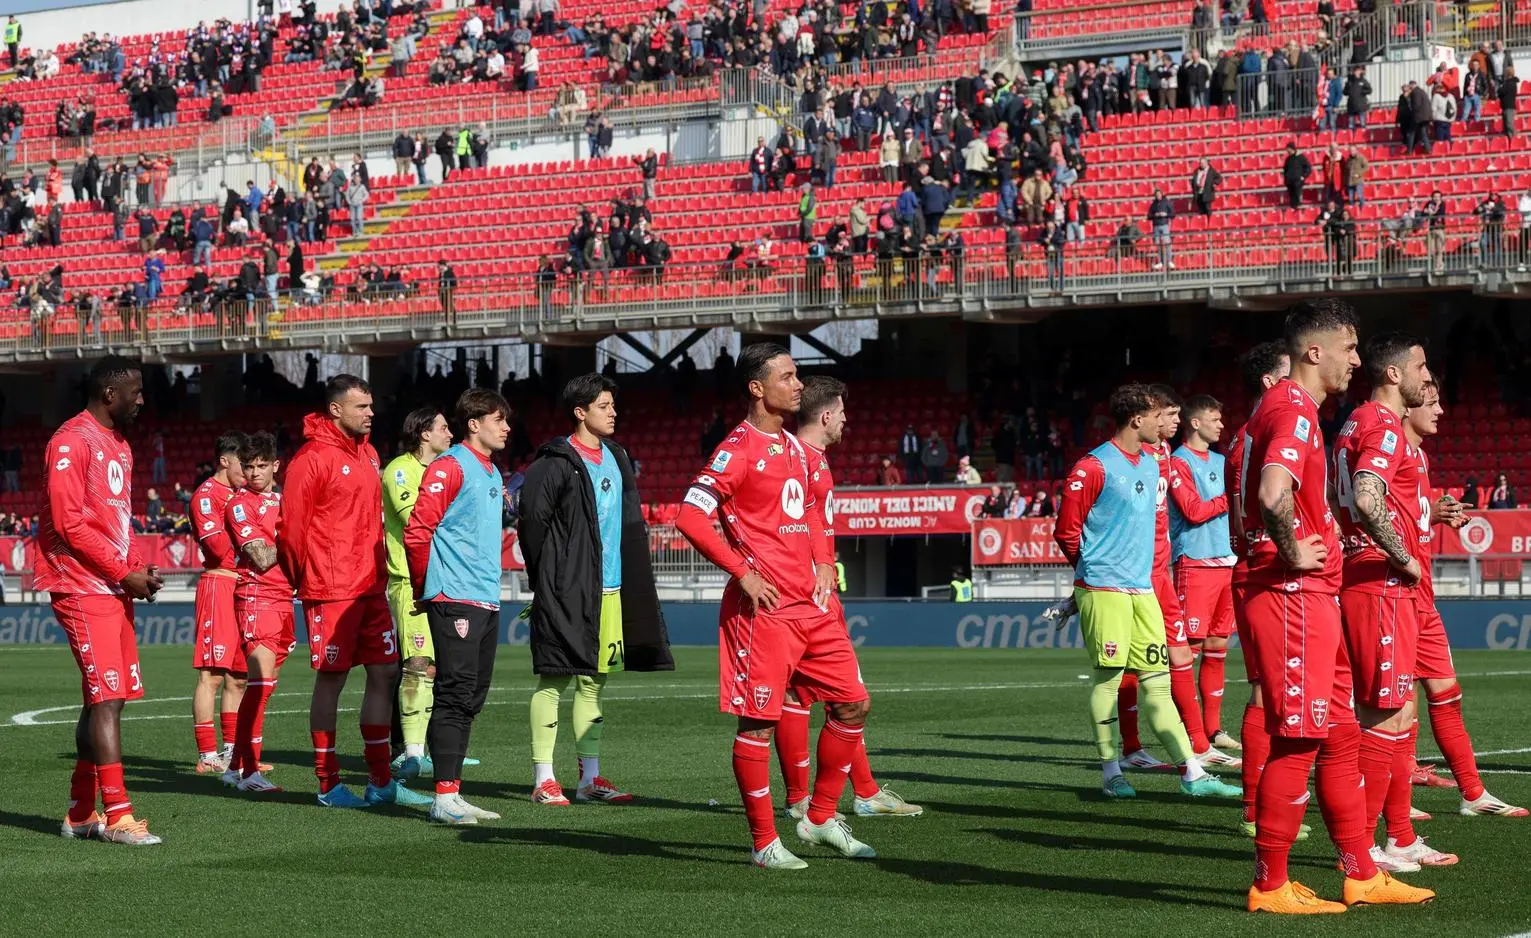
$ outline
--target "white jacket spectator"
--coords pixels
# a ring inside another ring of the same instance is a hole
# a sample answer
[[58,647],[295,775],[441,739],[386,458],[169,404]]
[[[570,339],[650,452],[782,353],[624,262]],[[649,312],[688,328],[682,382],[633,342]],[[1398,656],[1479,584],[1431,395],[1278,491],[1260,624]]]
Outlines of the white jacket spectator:
[[977,485],[982,484],[982,479],[978,470],[972,466],[969,457],[964,456],[959,459],[955,478],[955,482],[960,485]]

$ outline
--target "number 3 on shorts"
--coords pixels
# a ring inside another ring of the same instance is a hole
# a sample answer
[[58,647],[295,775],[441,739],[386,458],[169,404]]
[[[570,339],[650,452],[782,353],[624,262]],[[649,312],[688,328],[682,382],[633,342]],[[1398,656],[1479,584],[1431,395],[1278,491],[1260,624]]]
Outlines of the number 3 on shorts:
[[386,654],[392,657],[396,652],[396,641],[393,629],[391,628],[383,631],[381,635]]

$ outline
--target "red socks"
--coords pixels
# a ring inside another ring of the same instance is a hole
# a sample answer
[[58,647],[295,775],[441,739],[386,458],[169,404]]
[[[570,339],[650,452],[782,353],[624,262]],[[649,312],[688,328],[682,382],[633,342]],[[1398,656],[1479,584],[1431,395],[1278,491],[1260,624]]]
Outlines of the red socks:
[[1369,728],[1361,731],[1358,766],[1365,785],[1365,803],[1367,834],[1373,833],[1387,795],[1396,751],[1405,738],[1389,732],[1374,728]]
[[1198,676],[1198,687],[1202,708],[1202,714],[1205,730],[1209,738],[1213,737],[1222,729],[1221,716],[1221,707],[1225,689],[1225,669],[1227,653],[1226,649],[1202,651]]
[[97,770],[95,764],[84,760],[77,760],[71,777],[70,788],[70,802],[66,818],[72,823],[78,824],[86,821],[95,810],[98,792],[97,783]]
[[1122,755],[1129,755],[1143,748],[1139,735],[1137,706],[1138,688],[1138,677],[1135,672],[1125,671],[1118,692],[1118,719],[1122,740]]
[[1482,796],[1485,789],[1478,771],[1471,740],[1465,728],[1461,711],[1462,689],[1455,682],[1447,691],[1433,695],[1427,695],[1429,716],[1432,732],[1460,789],[1462,798],[1470,801]]
[[1242,754],[1241,776],[1243,792],[1244,820],[1253,822],[1255,818],[1257,791],[1271,750],[1271,738],[1265,724],[1265,712],[1263,707],[1250,704],[1245,709],[1241,732]]
[[1170,666],[1171,696],[1188,733],[1193,753],[1205,753],[1210,745],[1202,720],[1201,708],[1197,696],[1195,676],[1192,662],[1181,666]]
[[221,711],[220,715],[222,739],[225,746],[232,746],[237,745],[239,716],[243,706],[241,697],[241,707],[231,711]]
[[844,788],[846,779],[857,750],[862,748],[863,727],[844,724],[829,716],[817,740],[817,774],[814,780],[812,797],[807,817],[809,822],[816,825],[825,823],[834,815]]
[[1320,740],[1284,738],[1270,740],[1270,754],[1258,792],[1256,806],[1257,817],[1255,886],[1264,892],[1281,887],[1289,878],[1287,864],[1291,846],[1295,841],[1309,799],[1308,776],[1320,746]]
[[230,767],[241,772],[242,777],[248,777],[258,771],[263,738],[263,724],[266,706],[275,689],[277,680],[250,680],[236,715],[237,721],[234,756]]
[[97,766],[97,774],[100,794],[104,807],[107,825],[112,826],[124,817],[132,814],[132,805],[127,794],[123,778],[123,768],[120,762]]
[[[1369,852],[1374,843],[1375,817],[1366,817],[1359,763],[1361,732],[1355,723],[1331,725],[1328,738],[1322,742],[1317,761],[1316,783],[1321,812],[1348,877],[1363,881],[1375,878],[1377,871]],[[1264,786],[1268,787],[1278,741],[1272,740],[1272,763],[1268,763]]]
[[211,753],[218,751],[217,739],[214,722],[194,723],[194,736],[198,754]]
[[1394,840],[1401,846],[1411,845],[1417,839],[1410,816],[1412,782],[1411,777],[1418,727],[1416,721],[1407,736],[1400,740],[1395,749],[1389,787],[1384,800],[1383,811],[1388,837]]
[[774,735],[774,741],[780,768],[786,788],[786,802],[790,807],[809,795],[809,755],[810,713],[807,707],[784,704]]
[[770,762],[770,742],[736,734],[733,747],[732,766],[743,804],[755,851],[762,850],[778,838],[769,786]]
[[334,730],[311,730],[311,737],[314,750],[315,774],[319,782],[319,794],[326,794],[339,784],[340,765],[335,748],[335,738],[336,734]]
[[881,787],[875,780],[870,768],[865,742],[864,733],[859,744],[854,751],[849,773],[849,777],[856,797],[865,799],[873,797],[881,791]]
[[439,795],[456,794],[460,792],[460,780],[440,780],[435,782],[435,794]]
[[390,728],[388,724],[361,724],[361,730],[364,746],[364,758],[368,766],[369,780],[372,785],[379,788],[386,787],[392,779],[391,772],[391,743]]

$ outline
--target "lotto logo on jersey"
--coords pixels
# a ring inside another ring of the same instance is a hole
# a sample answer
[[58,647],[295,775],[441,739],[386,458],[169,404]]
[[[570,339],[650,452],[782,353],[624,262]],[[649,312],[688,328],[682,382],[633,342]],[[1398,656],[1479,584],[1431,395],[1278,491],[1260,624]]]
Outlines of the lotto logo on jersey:
[[1282,448],[1280,452],[1281,457],[1286,460],[1294,463],[1299,460],[1299,452],[1294,448]]
[[66,470],[71,466],[71,461],[68,456],[60,458],[56,463],[55,468],[56,470],[61,472]]
[[1369,460],[1372,466],[1378,469],[1386,469],[1390,462],[1385,458],[1381,456],[1374,456]]
[[1310,705],[1311,717],[1315,728],[1321,728],[1325,725],[1328,714],[1328,700],[1324,698],[1319,698],[1311,701]]

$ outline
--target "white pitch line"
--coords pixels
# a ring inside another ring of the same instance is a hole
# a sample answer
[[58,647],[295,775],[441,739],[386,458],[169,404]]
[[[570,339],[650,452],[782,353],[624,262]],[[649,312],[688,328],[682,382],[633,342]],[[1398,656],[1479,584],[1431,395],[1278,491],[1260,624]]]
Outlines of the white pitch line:
[[[1048,689],[1078,687],[1080,682],[1046,683],[996,683],[984,684],[885,686],[869,685],[869,690],[879,694],[900,693]],[[27,727],[76,724],[77,716],[60,719],[38,719],[47,714],[65,712],[78,713],[78,704],[29,711],[13,715],[9,722],[0,726]],[[648,701],[716,698],[716,685],[680,684],[673,687],[713,687],[706,693],[672,694],[603,695],[603,700],[622,701]],[[133,714],[129,712],[120,717],[124,721],[174,719],[184,719],[187,714]],[[158,698],[137,701],[136,704],[183,702],[192,700],[190,696]],[[267,710],[266,716],[307,713],[309,709]],[[486,701],[485,705],[526,705],[526,699]],[[306,693],[292,692],[273,696],[310,696]],[[336,712],[354,712],[357,708],[341,707]],[[532,687],[512,688],[517,691],[530,691]]]

